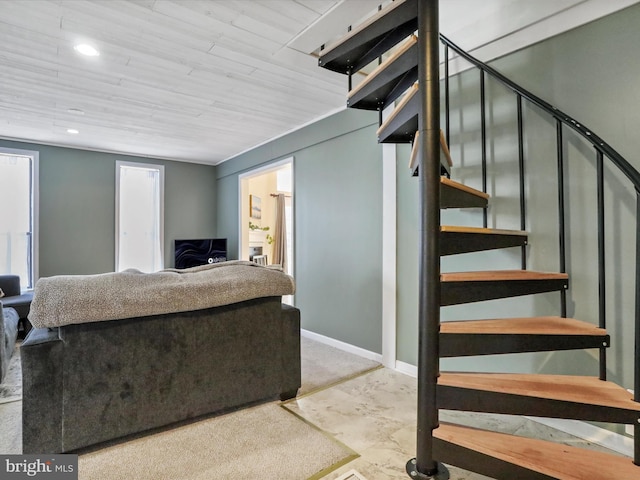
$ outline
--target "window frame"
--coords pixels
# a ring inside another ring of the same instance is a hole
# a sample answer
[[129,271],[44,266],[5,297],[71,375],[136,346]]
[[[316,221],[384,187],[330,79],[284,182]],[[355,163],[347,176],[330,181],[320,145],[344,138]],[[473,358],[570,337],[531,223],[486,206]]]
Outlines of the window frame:
[[27,281],[27,286],[25,291],[32,291],[39,277],[39,151],[31,150],[8,148],[0,146],[0,154],[31,157],[30,179],[30,200],[31,204],[30,213],[31,241],[29,254],[31,259],[27,259],[30,278]]
[[159,245],[161,262],[160,269],[165,268],[164,241],[164,216],[165,194],[165,165],[148,163],[125,161],[116,160],[115,177],[115,242],[114,273],[118,268],[120,249],[120,175],[121,167],[128,167],[155,170],[159,170],[159,193],[160,197],[159,202]]

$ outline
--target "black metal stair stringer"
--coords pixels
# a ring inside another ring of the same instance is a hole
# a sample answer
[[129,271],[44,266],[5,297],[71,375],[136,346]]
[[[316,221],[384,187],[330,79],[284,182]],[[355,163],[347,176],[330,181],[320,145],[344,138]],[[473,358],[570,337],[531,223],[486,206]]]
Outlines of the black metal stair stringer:
[[568,288],[568,279],[547,279],[543,280],[488,280],[453,282],[442,282],[441,291],[441,306],[447,306],[489,300],[544,293],[563,290]]
[[410,93],[411,97],[397,112],[395,110],[392,117],[379,128],[378,132],[378,143],[412,143],[418,128],[418,113],[420,105],[420,95],[416,92]]
[[463,189],[457,187],[465,187],[462,185],[442,177],[440,187],[440,209],[457,208],[487,208],[488,204],[488,195],[482,193],[474,189]]
[[638,418],[638,411],[609,406],[590,404],[553,399],[483,390],[442,385],[437,386],[437,404],[439,409],[467,411],[488,413],[556,418],[624,424],[634,424]]
[[354,73],[370,63],[417,30],[418,25],[417,18],[417,0],[397,0],[381,11],[361,27],[356,28],[340,41],[328,47],[326,51],[322,52],[318,61],[319,66],[339,73],[348,74]]
[[610,345],[610,335],[551,335],[529,334],[501,334],[497,333],[485,334],[461,333],[440,333],[440,358],[455,357],[535,352],[554,351],[600,348]]
[[465,231],[451,231],[443,230],[441,233],[441,245],[440,254],[444,256],[474,252],[496,249],[515,247],[520,247],[527,244],[527,236],[516,233],[480,233]]

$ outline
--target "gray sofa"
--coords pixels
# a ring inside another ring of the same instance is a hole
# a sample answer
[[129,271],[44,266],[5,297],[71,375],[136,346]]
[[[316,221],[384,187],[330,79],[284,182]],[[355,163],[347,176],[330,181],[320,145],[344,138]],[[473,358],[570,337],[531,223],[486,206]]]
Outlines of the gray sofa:
[[[23,453],[58,453],[70,451],[178,422],[263,401],[294,397],[300,385],[300,318],[298,309],[282,304],[279,294],[208,308],[112,320],[95,321],[32,329],[21,347],[23,378]],[[37,310],[41,310],[37,285],[34,301]]]
[[10,360],[14,351],[17,338],[19,316],[15,309],[11,308],[3,308],[2,302],[0,302],[0,382],[2,382],[7,371]]
[[22,328],[24,334],[29,333],[30,325],[27,320],[33,295],[33,292],[22,292],[20,278],[18,275],[6,274],[0,276],[0,289],[2,292],[0,299],[2,301],[5,308],[10,307],[16,310],[19,317]]

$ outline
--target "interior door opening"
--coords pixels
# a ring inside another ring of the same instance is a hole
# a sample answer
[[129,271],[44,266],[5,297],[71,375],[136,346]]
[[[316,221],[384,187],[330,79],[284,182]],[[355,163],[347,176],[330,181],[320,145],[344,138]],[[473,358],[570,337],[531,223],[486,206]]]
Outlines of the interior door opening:
[[[288,275],[294,276],[295,267],[294,256],[294,218],[293,157],[246,173],[240,176],[239,249],[238,258],[266,265],[280,264]],[[282,301],[293,305],[293,296],[285,296]],[[284,204],[279,208],[279,194]]]

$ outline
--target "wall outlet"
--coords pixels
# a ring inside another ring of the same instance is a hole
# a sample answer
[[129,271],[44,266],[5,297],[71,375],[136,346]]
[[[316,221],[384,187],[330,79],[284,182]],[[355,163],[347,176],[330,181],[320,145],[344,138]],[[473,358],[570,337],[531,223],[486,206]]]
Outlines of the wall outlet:
[[[625,425],[625,433],[633,438],[635,429],[634,430],[634,425]],[[632,390],[628,390],[633,396],[634,392],[633,390]]]

